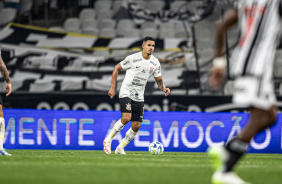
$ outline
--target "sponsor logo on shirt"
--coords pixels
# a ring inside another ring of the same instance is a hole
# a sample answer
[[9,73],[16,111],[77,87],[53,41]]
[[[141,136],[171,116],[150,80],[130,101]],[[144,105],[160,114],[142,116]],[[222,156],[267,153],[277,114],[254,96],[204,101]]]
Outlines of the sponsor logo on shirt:
[[148,79],[137,76],[134,76],[134,79],[137,79],[145,81]]
[[136,78],[134,78],[132,82],[133,85],[142,86],[144,86],[144,84],[142,84],[140,80]]
[[133,63],[142,61],[142,59],[136,59],[132,61],[134,62]]

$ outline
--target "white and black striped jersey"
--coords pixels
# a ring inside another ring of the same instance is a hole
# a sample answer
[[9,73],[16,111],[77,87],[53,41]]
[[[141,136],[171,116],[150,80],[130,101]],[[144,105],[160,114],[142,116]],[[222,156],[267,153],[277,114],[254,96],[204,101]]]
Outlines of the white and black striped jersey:
[[231,71],[231,75],[234,76],[248,75],[260,77],[268,70],[267,73],[272,73],[274,59],[277,46],[280,40],[281,28],[282,28],[281,9],[281,0],[239,0],[235,3],[238,13],[238,17],[241,34],[239,42],[237,46],[234,50],[231,58],[232,64]]

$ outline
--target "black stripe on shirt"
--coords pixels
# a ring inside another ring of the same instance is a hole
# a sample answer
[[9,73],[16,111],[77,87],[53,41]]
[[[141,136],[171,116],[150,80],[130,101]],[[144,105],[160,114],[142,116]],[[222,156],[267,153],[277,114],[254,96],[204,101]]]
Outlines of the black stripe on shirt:
[[[253,50],[259,35],[261,26],[263,21],[265,18],[265,16],[266,12],[262,15],[262,16],[258,26],[256,30],[255,36],[251,45],[250,50],[247,57],[246,58],[244,67],[243,71],[242,76],[245,76],[246,75],[247,67],[249,63],[250,58],[253,52]],[[268,4],[266,6],[266,11],[269,11],[267,8]]]

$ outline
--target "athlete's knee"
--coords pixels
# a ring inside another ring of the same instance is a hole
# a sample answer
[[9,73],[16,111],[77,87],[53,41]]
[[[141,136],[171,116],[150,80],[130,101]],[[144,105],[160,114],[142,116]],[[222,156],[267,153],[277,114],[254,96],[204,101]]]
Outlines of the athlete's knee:
[[271,126],[275,124],[277,119],[276,108],[272,107],[274,108],[271,108],[268,114],[269,114],[269,126]]
[[124,124],[128,123],[131,119],[131,114],[127,114],[129,115],[123,115],[121,119],[122,123]]
[[141,122],[134,121],[133,123],[132,121],[132,130],[136,132],[140,129],[141,126]]
[[276,109],[274,107],[264,113],[264,117],[263,115],[264,118],[262,118],[264,123],[266,127],[265,128],[269,127],[275,124],[276,122],[277,117],[276,113]]

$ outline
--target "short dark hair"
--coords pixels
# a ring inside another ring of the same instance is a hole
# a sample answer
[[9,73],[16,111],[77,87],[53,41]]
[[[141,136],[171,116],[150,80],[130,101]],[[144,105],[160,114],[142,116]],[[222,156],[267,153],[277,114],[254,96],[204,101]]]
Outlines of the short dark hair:
[[148,40],[156,42],[154,41],[156,40],[152,37],[148,36],[144,38],[143,41],[143,42],[147,42]]

